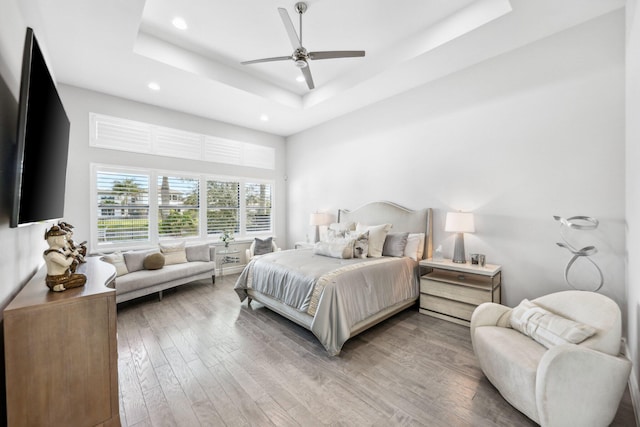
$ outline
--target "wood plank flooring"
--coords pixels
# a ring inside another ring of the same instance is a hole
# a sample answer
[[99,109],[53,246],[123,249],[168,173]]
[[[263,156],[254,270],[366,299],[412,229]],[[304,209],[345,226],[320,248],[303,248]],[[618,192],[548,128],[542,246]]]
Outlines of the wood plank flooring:
[[[118,333],[120,410],[123,426],[412,426],[533,426],[537,425],[506,403],[479,370],[471,346],[468,328],[419,314],[416,309],[409,309],[348,341],[339,357],[329,357],[315,337],[306,330],[255,303],[249,309],[245,301],[241,306],[233,288],[237,274],[216,279],[215,286],[209,281],[195,282],[166,293],[161,303],[153,296],[118,305]],[[618,410],[613,426],[636,426],[628,390]]]

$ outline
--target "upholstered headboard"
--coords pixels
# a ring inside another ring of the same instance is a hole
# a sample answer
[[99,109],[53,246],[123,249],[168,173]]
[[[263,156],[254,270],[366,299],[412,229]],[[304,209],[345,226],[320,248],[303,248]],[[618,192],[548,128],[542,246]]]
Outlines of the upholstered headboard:
[[338,222],[347,222],[362,223],[370,225],[389,223],[393,224],[392,232],[402,232],[425,233],[425,247],[423,253],[423,259],[432,257],[433,244],[432,240],[433,216],[432,209],[428,208],[419,210],[411,210],[391,202],[383,201],[369,203],[352,211],[343,209],[338,210]]

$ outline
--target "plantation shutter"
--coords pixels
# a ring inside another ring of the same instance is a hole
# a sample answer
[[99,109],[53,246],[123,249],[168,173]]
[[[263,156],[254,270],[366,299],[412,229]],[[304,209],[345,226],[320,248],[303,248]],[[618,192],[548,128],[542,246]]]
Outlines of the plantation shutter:
[[97,217],[98,243],[117,243],[149,240],[149,176],[144,174],[120,173],[98,171],[96,177],[97,199]]
[[245,198],[246,232],[268,232],[272,230],[272,185],[265,183],[253,183],[247,182],[245,185]]
[[158,233],[160,238],[199,236],[199,179],[195,178],[162,175],[158,177],[157,185],[158,203]]
[[229,181],[207,180],[207,234],[221,234],[225,232],[239,233],[240,229],[239,213],[240,209],[240,183],[236,181]]

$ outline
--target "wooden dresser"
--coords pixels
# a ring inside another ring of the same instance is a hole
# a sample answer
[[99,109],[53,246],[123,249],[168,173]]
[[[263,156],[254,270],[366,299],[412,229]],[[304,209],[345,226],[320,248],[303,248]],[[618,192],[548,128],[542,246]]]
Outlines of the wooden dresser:
[[8,426],[120,426],[118,394],[117,341],[116,336],[115,267],[91,256],[76,272],[87,275],[87,282],[84,287],[71,289],[60,293],[50,292],[45,284],[46,268],[41,268],[4,310],[4,337]]
[[420,282],[420,312],[428,315],[464,325],[469,326],[472,313],[477,306],[484,302],[501,303],[501,266],[488,264],[482,267],[468,263],[462,264],[454,263],[450,260],[444,260],[438,261],[429,259],[429,260],[420,261],[420,265],[427,268],[431,272],[422,276]]

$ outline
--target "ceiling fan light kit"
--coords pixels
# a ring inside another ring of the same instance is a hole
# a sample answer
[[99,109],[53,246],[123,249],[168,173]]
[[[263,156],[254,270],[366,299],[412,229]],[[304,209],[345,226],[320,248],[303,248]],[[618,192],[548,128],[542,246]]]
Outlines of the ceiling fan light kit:
[[325,51],[309,52],[302,46],[302,14],[306,12],[307,8],[307,4],[303,2],[297,2],[294,7],[295,11],[299,14],[299,36],[295,29],[288,13],[285,8],[278,8],[279,13],[291,42],[294,49],[293,54],[289,56],[273,57],[247,61],[242,62],[243,65],[247,65],[265,62],[269,62],[289,60],[293,60],[296,67],[300,68],[309,89],[314,89],[314,84],[309,65],[309,60],[315,60],[341,58],[356,57],[365,57],[365,51]]

